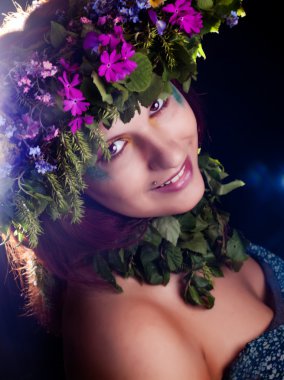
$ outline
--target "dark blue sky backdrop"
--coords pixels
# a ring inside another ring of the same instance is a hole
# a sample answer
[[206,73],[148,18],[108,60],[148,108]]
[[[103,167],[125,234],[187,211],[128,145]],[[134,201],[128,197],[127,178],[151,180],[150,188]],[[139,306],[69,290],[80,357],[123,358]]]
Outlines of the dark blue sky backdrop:
[[[282,15],[275,2],[260,0],[243,1],[248,16],[241,20],[238,27],[231,29],[223,26],[221,35],[211,35],[206,37],[204,44],[207,60],[200,60],[198,83],[194,84],[202,99],[210,138],[207,146],[211,154],[221,160],[230,174],[232,179],[237,178],[243,179],[247,184],[245,188],[238,190],[224,198],[224,208],[231,211],[233,224],[245,234],[247,238],[268,248],[284,257],[284,138],[282,114],[284,107],[283,44],[281,27]],[[4,256],[0,254],[0,378],[4,380],[25,379],[35,380],[60,379],[62,368],[60,353],[60,341],[47,336],[31,319],[18,317],[23,300],[19,297],[19,292],[7,271],[7,267]],[[12,0],[1,0],[0,13],[13,9]],[[27,2],[18,0],[22,5]]]

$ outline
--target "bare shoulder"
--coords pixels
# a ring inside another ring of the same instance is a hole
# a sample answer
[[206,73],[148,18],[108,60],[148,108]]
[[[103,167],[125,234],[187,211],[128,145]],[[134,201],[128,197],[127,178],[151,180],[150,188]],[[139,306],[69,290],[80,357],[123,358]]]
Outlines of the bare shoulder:
[[204,357],[200,349],[194,341],[190,343],[183,336],[181,332],[169,316],[156,306],[145,302],[134,302],[128,303],[122,302],[122,306],[113,309],[111,314],[106,313],[100,317],[96,314],[92,325],[86,316],[86,323],[82,323],[85,328],[79,328],[75,340],[68,338],[65,342],[66,366],[69,379],[93,380],[97,379],[104,380],[141,380],[170,380],[174,379],[185,380],[191,379],[202,380],[209,380],[210,378]]

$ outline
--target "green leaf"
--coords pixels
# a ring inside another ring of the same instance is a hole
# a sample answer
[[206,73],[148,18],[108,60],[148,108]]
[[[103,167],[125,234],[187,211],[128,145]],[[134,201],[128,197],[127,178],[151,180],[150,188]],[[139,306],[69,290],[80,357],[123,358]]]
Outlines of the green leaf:
[[111,95],[107,93],[103,83],[96,72],[94,70],[91,75],[93,82],[99,91],[103,101],[110,105],[114,104],[113,103],[113,99]]
[[112,273],[110,268],[106,260],[99,254],[94,254],[93,261],[93,268],[96,273],[103,279],[112,285],[118,292],[123,292],[122,288],[118,285],[113,274]]
[[233,268],[236,272],[237,271],[241,268],[243,262],[247,259],[248,259],[248,255],[247,255],[244,243],[242,239],[237,230],[234,230],[233,233],[232,237],[228,240],[227,247],[227,255],[232,261]]
[[144,242],[149,243],[157,247],[161,244],[162,238],[158,232],[158,231],[152,228],[150,227],[152,226],[148,226],[148,227],[145,234],[144,233],[143,240]]
[[152,221],[152,225],[154,226],[164,239],[165,239],[171,243],[175,246],[176,246],[181,230],[180,224],[178,220],[175,217],[171,216],[166,216],[161,218],[157,218]]
[[214,4],[213,1],[214,0],[198,0],[197,3],[198,7],[202,10],[208,10],[212,8]]
[[55,50],[56,49],[58,49],[65,41],[67,34],[67,32],[65,28],[60,24],[53,21],[51,21],[50,41]]
[[201,232],[197,232],[193,234],[191,239],[189,241],[180,243],[179,245],[181,248],[185,248],[197,253],[206,254],[208,250],[208,244],[204,236]]
[[181,249],[170,244],[168,244],[165,250],[165,254],[167,263],[170,270],[172,271],[176,271],[180,269],[182,265],[183,259],[183,257]]
[[153,102],[155,100],[159,98],[164,86],[164,84],[162,78],[154,73],[153,72],[151,83],[149,87],[144,91],[139,93],[138,99],[142,106],[146,107],[150,106]]
[[152,72],[153,70],[152,65],[148,57],[147,56],[143,54],[138,52],[133,56],[132,60],[138,64],[137,68],[135,69],[127,79],[125,84],[128,89],[133,92],[142,92],[146,90],[150,85],[152,80]]

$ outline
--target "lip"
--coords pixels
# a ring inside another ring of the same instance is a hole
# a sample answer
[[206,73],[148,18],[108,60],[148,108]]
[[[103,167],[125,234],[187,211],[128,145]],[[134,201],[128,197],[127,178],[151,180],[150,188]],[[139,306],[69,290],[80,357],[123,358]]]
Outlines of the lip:
[[182,169],[184,167],[185,167],[184,172],[180,178],[175,182],[165,186],[161,187],[157,187],[152,190],[165,193],[170,192],[174,192],[179,191],[185,188],[188,184],[192,176],[192,165],[189,159],[190,158],[187,158],[181,168],[176,174],[172,176],[167,180],[164,183],[170,180],[176,176]]

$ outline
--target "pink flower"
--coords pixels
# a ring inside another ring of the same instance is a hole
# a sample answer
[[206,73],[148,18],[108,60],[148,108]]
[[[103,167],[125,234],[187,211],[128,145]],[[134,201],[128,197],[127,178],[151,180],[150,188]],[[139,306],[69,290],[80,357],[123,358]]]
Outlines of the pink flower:
[[66,98],[71,98],[74,96],[79,96],[82,94],[80,90],[79,90],[74,87],[78,85],[82,82],[79,79],[79,74],[75,74],[71,82],[70,83],[65,70],[62,77],[58,77],[58,80],[63,84]]
[[78,94],[75,96],[69,99],[64,100],[63,105],[64,103],[64,107],[63,108],[65,112],[70,111],[72,115],[73,116],[82,115],[82,113],[86,111],[88,108],[90,104],[91,103],[85,102],[83,101],[86,100],[81,91],[78,90]]
[[59,62],[64,69],[69,73],[73,73],[79,70],[79,66],[76,64],[72,65],[67,61],[63,58],[62,57],[59,61]]
[[48,133],[43,139],[43,140],[48,142],[52,140],[59,135],[59,129],[57,128],[53,125],[54,126],[49,127],[47,131]]
[[101,42],[102,46],[106,46],[110,45],[111,50],[115,49],[116,46],[120,43],[121,39],[115,35],[113,34],[101,34],[99,37],[99,41]]
[[82,24],[90,24],[93,22],[91,20],[86,17],[81,17],[80,20]]
[[109,82],[115,82],[121,79],[121,77],[123,74],[123,63],[121,62],[117,62],[120,60],[121,56],[114,49],[109,56],[109,54],[107,51],[104,51],[101,56],[101,62],[104,64],[99,67],[99,68],[98,72],[99,76],[105,76],[106,81]]
[[164,12],[173,13],[169,20],[172,25],[179,25],[181,30],[185,30],[188,34],[199,33],[203,26],[202,17],[201,13],[195,11],[191,5],[191,1],[185,0],[177,0],[174,4],[170,4],[162,8]]
[[123,70],[125,70],[125,76],[128,75],[137,68],[137,63],[133,61],[129,60],[135,53],[135,50],[134,50],[132,45],[125,42],[124,42],[121,49],[121,58],[123,62]]
[[86,116],[84,117],[78,117],[72,120],[68,125],[70,126],[71,130],[71,131],[74,135],[77,131],[78,130],[82,128],[83,123],[88,124],[92,124],[94,120],[95,119],[91,116]]

